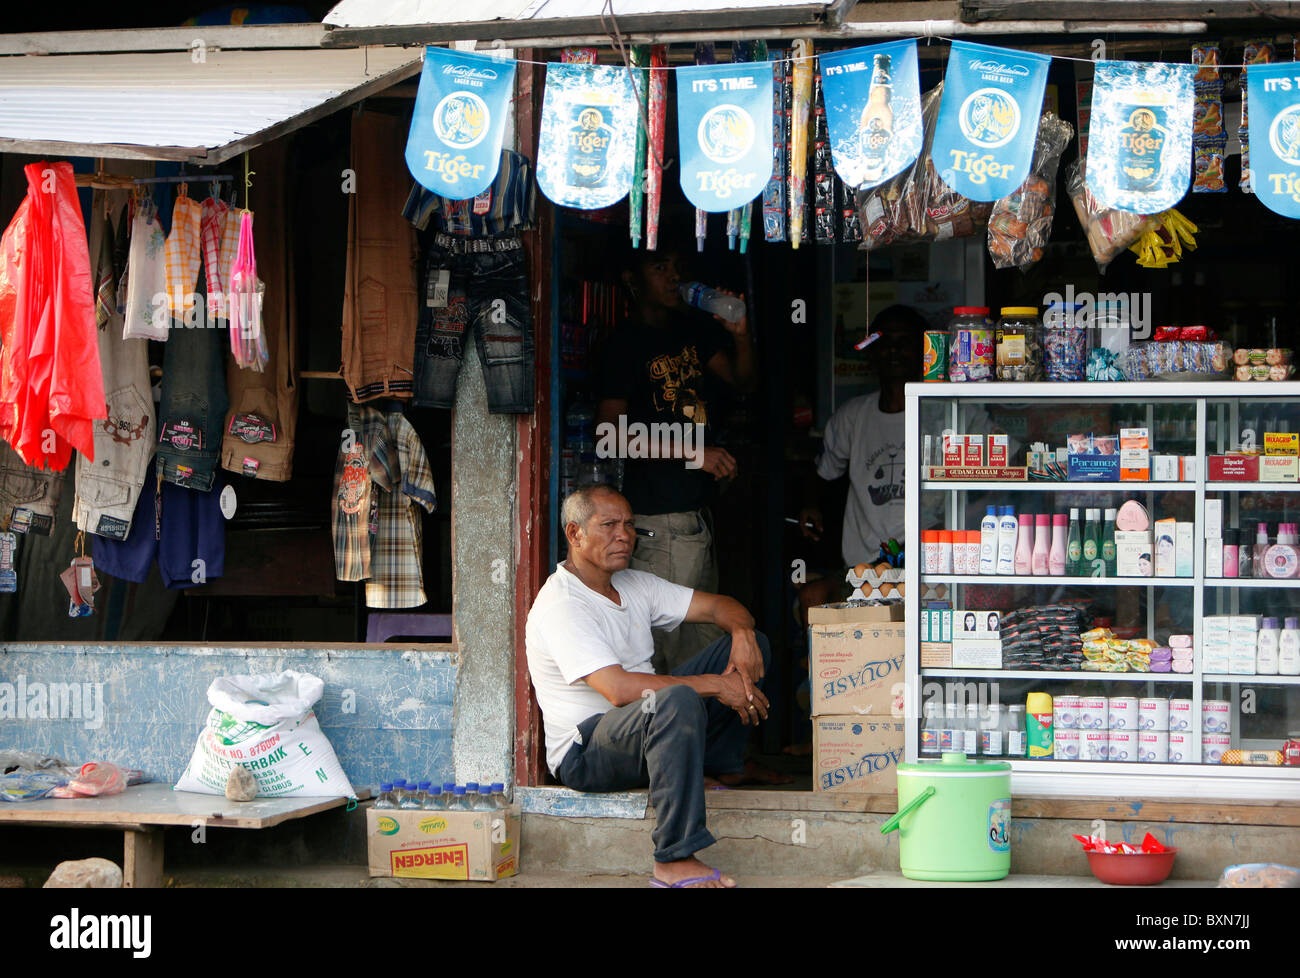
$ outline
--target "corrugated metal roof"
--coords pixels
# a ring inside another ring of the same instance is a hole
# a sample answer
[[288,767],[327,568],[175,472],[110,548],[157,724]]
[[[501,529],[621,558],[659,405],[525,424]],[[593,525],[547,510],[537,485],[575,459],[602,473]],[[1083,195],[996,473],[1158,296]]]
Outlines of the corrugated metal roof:
[[[369,27],[410,25],[488,23],[494,21],[540,20],[570,18],[598,18],[605,5],[604,0],[474,0],[468,3],[463,0],[341,0],[325,15],[324,24],[340,27]],[[726,11],[830,6],[834,0],[812,3],[807,0],[615,0],[613,7],[616,17],[681,13],[704,13]]]
[[215,165],[265,139],[285,133],[418,72],[421,51],[387,48],[325,50],[207,51],[203,61],[195,62],[190,52],[0,57],[0,151],[175,159]]

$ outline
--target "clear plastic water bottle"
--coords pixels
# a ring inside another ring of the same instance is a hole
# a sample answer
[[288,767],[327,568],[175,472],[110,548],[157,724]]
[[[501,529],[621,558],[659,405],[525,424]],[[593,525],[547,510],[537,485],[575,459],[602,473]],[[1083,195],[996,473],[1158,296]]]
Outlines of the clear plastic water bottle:
[[505,787],[503,783],[498,782],[491,784],[491,800],[494,806],[498,810],[505,810],[509,808],[509,803],[505,796]]
[[431,782],[423,804],[423,809],[427,811],[432,810],[437,811],[444,810],[445,807],[440,785],[435,782]]
[[424,801],[427,796],[427,789],[429,782],[417,782],[415,790],[408,790],[400,803],[400,808],[405,809],[422,809],[424,805]]
[[453,799],[447,807],[448,811],[471,811],[470,804],[467,799],[467,790],[466,786],[454,786]]
[[398,803],[394,795],[394,787],[392,783],[388,782],[382,782],[380,788],[380,793],[374,805],[375,809],[395,809],[399,807]]
[[491,786],[489,783],[481,783],[477,797],[472,800],[471,805],[471,810],[483,812],[495,811],[497,806],[495,804],[492,797]]
[[746,316],[746,305],[739,298],[731,296],[697,282],[679,284],[679,292],[684,302],[731,322],[737,322]]
[[454,799],[454,790],[456,786],[453,782],[445,782],[442,784],[441,805],[441,810],[449,810]]
[[393,794],[397,807],[401,807],[401,804],[405,797],[407,787],[407,783],[405,779],[396,779],[392,782],[393,788]]

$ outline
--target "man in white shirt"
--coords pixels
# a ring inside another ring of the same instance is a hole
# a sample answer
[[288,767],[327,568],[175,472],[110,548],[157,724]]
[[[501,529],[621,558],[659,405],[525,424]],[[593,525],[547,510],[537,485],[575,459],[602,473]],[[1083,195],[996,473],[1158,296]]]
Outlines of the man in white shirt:
[[[745,776],[744,752],[750,725],[766,719],[768,703],[761,689],[770,654],[767,638],[754,630],[754,617],[735,599],[687,588],[628,567],[637,536],[633,514],[625,498],[608,486],[582,486],[564,500],[561,517],[570,554],[539,592],[526,623],[526,646],[530,672],[543,717],[549,769],[566,785],[580,791],[615,791],[648,786],[657,821],[652,885],[667,887],[733,887],[735,881],[697,860],[693,854],[716,841],[705,826],[705,775],[725,781]],[[727,633],[667,675],[654,674],[652,628],[675,628],[683,622],[713,624]]]

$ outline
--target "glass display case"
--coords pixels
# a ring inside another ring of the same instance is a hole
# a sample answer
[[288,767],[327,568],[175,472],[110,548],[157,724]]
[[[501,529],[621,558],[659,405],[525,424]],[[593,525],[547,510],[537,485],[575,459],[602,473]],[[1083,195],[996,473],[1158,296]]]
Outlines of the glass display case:
[[[906,760],[924,761],[951,747],[1012,761],[1014,791],[1038,795],[1300,799],[1300,629],[1300,489],[1297,474],[1300,422],[1300,382],[1151,383],[926,383],[907,386]],[[1026,731],[1023,757],[1017,728]]]

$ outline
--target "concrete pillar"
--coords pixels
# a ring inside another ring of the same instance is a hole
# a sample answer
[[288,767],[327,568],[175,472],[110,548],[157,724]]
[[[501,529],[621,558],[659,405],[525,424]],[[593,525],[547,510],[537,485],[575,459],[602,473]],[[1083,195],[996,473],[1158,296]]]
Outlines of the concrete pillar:
[[484,379],[475,343],[467,335],[464,364],[460,372],[453,423],[452,506],[453,546],[453,609],[460,662],[455,700],[453,746],[454,777],[459,784],[470,780],[511,782],[513,733],[514,536],[516,459],[515,416],[489,413]]

